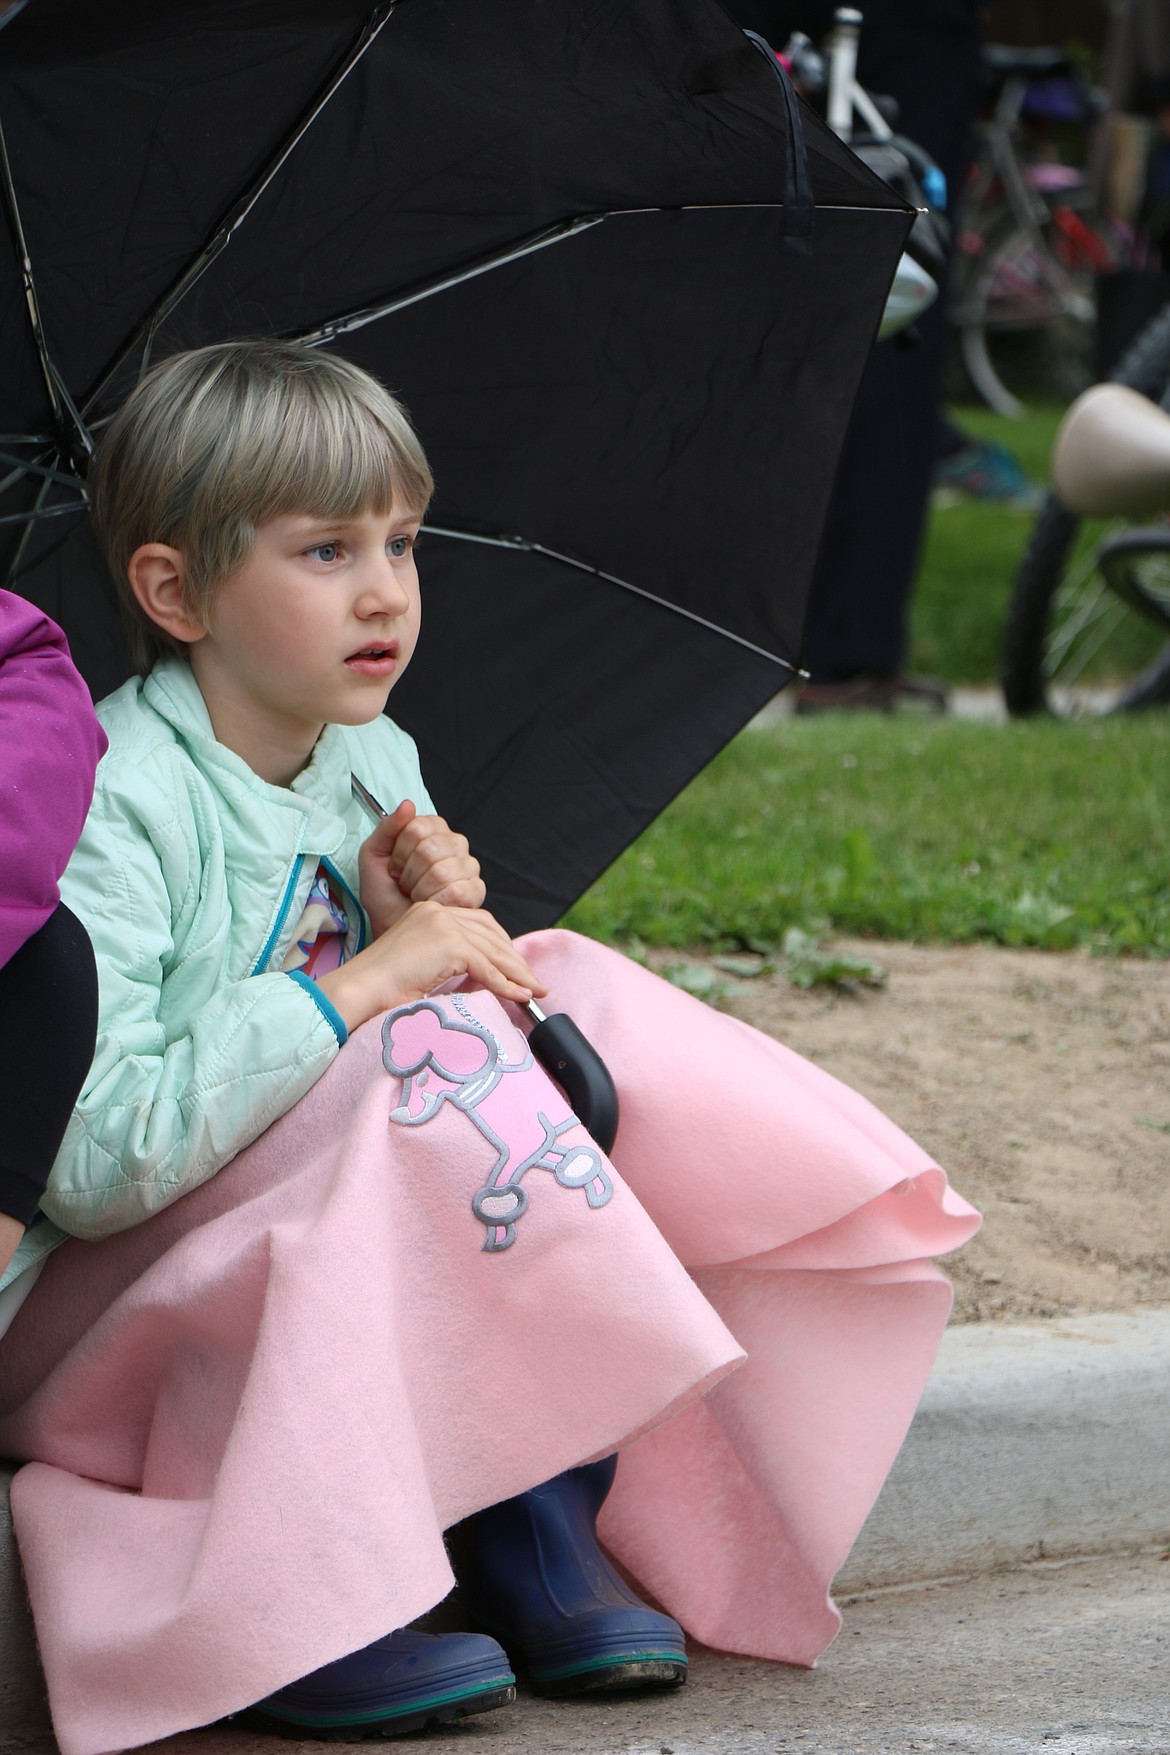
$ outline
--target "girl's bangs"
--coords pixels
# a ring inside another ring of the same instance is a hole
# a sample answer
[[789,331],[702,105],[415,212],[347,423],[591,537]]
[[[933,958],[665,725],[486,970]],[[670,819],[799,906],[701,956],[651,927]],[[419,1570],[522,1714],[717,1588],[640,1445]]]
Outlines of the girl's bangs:
[[420,448],[393,404],[388,404],[385,415],[405,430],[399,435],[380,411],[350,397],[326,398],[310,394],[298,399],[300,406],[284,409],[278,439],[270,452],[266,486],[256,497],[256,523],[297,511],[328,519],[349,519],[371,510],[383,515],[396,508],[403,512],[422,513],[431,495],[432,481]]

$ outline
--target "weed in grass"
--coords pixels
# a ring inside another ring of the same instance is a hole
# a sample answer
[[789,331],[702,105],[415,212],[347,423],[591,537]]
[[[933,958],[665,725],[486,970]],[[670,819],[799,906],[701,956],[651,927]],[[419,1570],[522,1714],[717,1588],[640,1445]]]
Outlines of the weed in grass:
[[771,971],[773,965],[765,955],[758,953],[751,953],[747,955],[725,955],[717,956],[712,959],[713,966],[718,970],[742,980],[754,979]]
[[[716,1007],[745,989],[745,982],[780,969],[794,986],[803,989],[824,985],[843,992],[856,992],[861,986],[878,987],[886,985],[887,972],[871,959],[823,948],[817,936],[792,927],[785,934],[779,955],[722,955],[713,957],[709,963],[683,959],[665,965],[661,972],[668,982]],[[728,975],[737,978],[732,982],[722,978]]]
[[857,956],[837,950],[825,950],[815,937],[796,928],[791,928],[784,934],[783,951],[786,973],[793,986],[804,989],[825,985],[844,991],[855,991],[860,987],[883,987],[887,980],[887,972],[871,959]]
[[1076,910],[1061,903],[1050,896],[1026,891],[1004,904],[999,913],[999,922],[996,934],[1004,944],[1037,945],[1047,948],[1062,948],[1076,942],[1075,926],[1062,933],[1058,930],[1074,919]]
[[675,986],[710,1005],[718,1008],[728,997],[733,997],[738,990],[738,984],[723,980],[714,968],[706,964],[689,961],[679,961],[666,964],[661,971],[662,976]]

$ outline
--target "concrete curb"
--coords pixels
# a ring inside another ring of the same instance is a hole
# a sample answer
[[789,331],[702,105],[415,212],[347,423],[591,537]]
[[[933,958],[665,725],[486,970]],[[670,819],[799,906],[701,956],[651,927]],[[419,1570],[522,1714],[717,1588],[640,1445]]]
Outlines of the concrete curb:
[[834,1586],[838,1595],[874,1587],[985,1572],[1037,1559],[1114,1552],[1170,1540],[1170,1310],[1069,1318],[1034,1326],[973,1325],[949,1329],[911,1431],[865,1528]]
[[[1112,1553],[1170,1540],[1170,1309],[1123,1315],[1095,1315],[1024,1327],[976,1325],[949,1330],[911,1432],[873,1512],[834,1588],[839,1597],[870,1589],[988,1572],[1040,1558]],[[0,1693],[0,1742],[49,1735],[42,1685],[8,1514],[9,1470],[0,1469]]]

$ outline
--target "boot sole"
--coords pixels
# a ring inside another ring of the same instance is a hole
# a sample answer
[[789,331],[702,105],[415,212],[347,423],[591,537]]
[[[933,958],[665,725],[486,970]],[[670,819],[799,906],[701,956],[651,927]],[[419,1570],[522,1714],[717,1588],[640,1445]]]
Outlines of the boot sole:
[[322,1721],[282,1717],[258,1707],[236,1716],[260,1727],[295,1740],[356,1741],[386,1739],[422,1730],[431,1725],[442,1725],[513,1703],[516,1697],[516,1685],[511,1684],[460,1699],[432,1701],[395,1715],[368,1721]]
[[595,1692],[627,1692],[646,1689],[666,1689],[682,1685],[687,1679],[687,1665],[685,1661],[644,1659],[630,1662],[609,1661],[588,1669],[578,1669],[567,1674],[544,1676],[529,1670],[529,1681],[534,1693],[546,1697],[557,1698]]
[[477,1613],[475,1624],[501,1644],[515,1673],[522,1675],[536,1694],[550,1698],[596,1692],[672,1688],[686,1682],[688,1664],[680,1629],[677,1642],[660,1631],[624,1629],[608,1634],[579,1632],[578,1637],[525,1644],[520,1634],[491,1617]]

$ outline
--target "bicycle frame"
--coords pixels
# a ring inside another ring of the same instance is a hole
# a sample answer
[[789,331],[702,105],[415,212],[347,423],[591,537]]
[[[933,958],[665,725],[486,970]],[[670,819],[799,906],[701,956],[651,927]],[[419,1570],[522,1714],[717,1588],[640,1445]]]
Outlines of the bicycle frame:
[[967,202],[974,206],[986,205],[998,183],[1011,210],[1020,224],[1030,228],[1038,238],[1049,211],[1042,196],[1029,180],[1026,168],[1016,151],[1015,139],[1028,86],[1028,76],[1007,75],[991,116],[980,128],[981,155],[977,157],[973,176],[967,192]]
[[849,8],[839,8],[834,15],[834,26],[826,45],[828,83],[826,116],[829,126],[843,141],[850,142],[853,136],[854,116],[859,116],[870,134],[880,141],[893,137],[893,130],[856,77],[860,33],[863,17],[862,12]]

